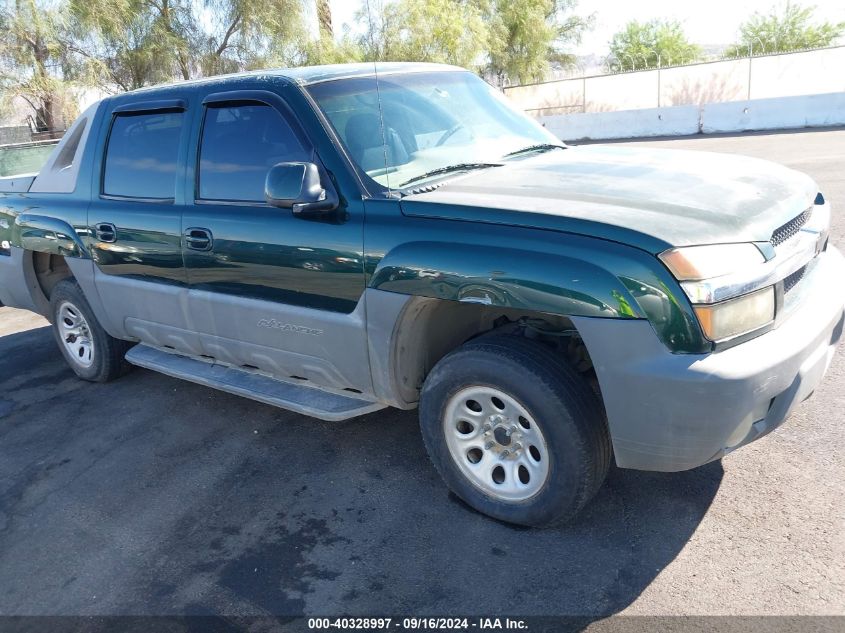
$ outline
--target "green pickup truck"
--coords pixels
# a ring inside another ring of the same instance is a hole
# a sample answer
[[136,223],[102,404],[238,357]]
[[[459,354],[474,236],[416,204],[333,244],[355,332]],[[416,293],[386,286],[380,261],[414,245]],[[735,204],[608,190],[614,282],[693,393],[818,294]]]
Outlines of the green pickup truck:
[[145,89],[104,99],[81,114],[38,174],[0,179],[0,301],[37,312],[51,320],[59,348],[78,377],[98,382],[120,377],[134,364],[325,420],[347,419],[387,407],[419,408],[422,436],[434,465],[452,490],[475,509],[501,520],[538,527],[571,518],[600,488],[612,459],[622,468],[678,472],[713,461],[775,429],[819,385],[842,335],[845,303],[845,261],[828,242],[831,208],[811,178],[776,164],[732,155],[605,146],[567,147],[473,74],[455,67],[425,64],[364,64],[253,72]]

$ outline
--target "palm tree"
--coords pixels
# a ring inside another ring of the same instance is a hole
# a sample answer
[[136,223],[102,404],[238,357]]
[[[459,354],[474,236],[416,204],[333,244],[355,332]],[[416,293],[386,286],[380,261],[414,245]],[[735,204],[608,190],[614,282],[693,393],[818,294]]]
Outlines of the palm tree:
[[333,37],[333,32],[331,12],[330,4],[329,0],[316,0],[317,12],[321,37],[326,36],[330,38]]

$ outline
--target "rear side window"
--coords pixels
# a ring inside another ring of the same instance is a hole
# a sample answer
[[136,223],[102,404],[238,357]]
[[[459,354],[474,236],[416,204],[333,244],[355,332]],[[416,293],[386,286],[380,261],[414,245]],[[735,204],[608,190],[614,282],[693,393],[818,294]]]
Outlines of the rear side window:
[[87,120],[83,120],[77,127],[76,125],[70,134],[68,140],[58,151],[56,159],[51,168],[59,171],[71,167],[79,148],[80,141],[87,127]]
[[174,199],[177,168],[178,149],[183,120],[183,112],[155,112],[139,114],[128,114],[116,116],[113,122],[107,147],[103,183],[103,194],[121,197],[167,199]]
[[270,168],[279,162],[306,161],[310,159],[290,126],[276,109],[268,105],[257,103],[209,107],[206,112],[200,149],[198,198],[207,200],[263,202],[265,177]]

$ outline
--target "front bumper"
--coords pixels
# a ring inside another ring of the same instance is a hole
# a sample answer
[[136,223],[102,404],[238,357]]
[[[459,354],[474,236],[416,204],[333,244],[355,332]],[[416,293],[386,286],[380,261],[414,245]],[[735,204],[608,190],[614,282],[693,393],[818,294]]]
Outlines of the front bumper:
[[796,407],[814,391],[828,369],[845,324],[845,258],[831,246],[821,254],[800,285],[801,299],[783,322],[772,331],[724,351],[700,355],[671,354],[661,343],[647,321],[586,318],[573,318],[574,324],[583,338],[593,360],[606,409],[616,460],[620,467],[661,471],[680,471],[700,466],[760,437],[780,425]]

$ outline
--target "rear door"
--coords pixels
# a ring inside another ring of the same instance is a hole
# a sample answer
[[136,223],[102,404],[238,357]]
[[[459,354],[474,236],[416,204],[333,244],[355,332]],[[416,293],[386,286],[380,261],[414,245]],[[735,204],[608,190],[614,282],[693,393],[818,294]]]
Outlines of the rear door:
[[88,215],[95,271],[95,282],[112,322],[124,328],[126,334],[157,345],[197,351],[196,341],[187,334],[187,280],[181,250],[181,219],[184,202],[183,177],[189,127],[187,102],[181,98],[155,101],[124,101],[105,118],[100,136],[100,163],[95,170],[96,190]]
[[192,150],[197,155],[188,161],[196,171],[187,186],[195,189],[183,217],[184,255],[190,289],[190,311],[193,327],[200,333],[205,354],[235,365],[247,365],[283,378],[305,379],[322,386],[370,391],[363,311],[363,220],[361,211],[348,213],[343,221],[327,222],[296,218],[289,209],[272,208],[264,200],[264,182],[270,167],[281,162],[320,162],[318,154],[285,101],[276,93],[263,90],[242,90],[206,95]]

